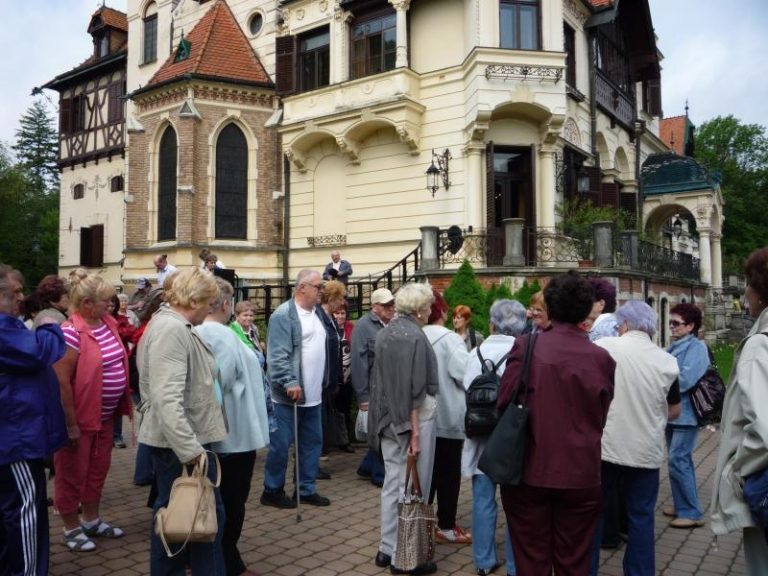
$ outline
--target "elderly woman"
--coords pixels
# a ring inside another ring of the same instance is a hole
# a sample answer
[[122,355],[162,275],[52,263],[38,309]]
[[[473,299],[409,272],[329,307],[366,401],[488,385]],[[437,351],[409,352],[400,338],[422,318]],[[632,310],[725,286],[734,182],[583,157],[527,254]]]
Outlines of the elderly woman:
[[[170,288],[165,293],[165,299],[169,306],[160,308],[150,321],[139,343],[137,361],[140,374],[140,390],[142,402],[137,410],[143,415],[138,440],[151,448],[157,495],[153,505],[154,512],[168,505],[172,483],[182,473],[182,465],[195,464],[212,443],[224,440],[227,435],[221,404],[219,384],[216,379],[217,370],[215,358],[193,327],[203,323],[219,293],[215,278],[195,268],[188,268],[174,275]],[[224,513],[220,490],[215,489],[219,532],[213,543],[189,543],[181,554],[169,559],[159,537],[151,531],[150,571],[151,575],[184,574],[186,566],[190,566],[193,574],[225,575],[222,545]],[[216,479],[215,459],[209,458],[209,477]]]
[[447,543],[466,544],[471,542],[471,533],[455,523],[461,480],[461,457],[464,439],[464,418],[466,410],[466,401],[463,380],[468,354],[464,343],[459,335],[447,329],[444,325],[447,318],[448,306],[442,295],[433,289],[434,300],[432,304],[427,326],[423,329],[434,350],[438,365],[439,395],[436,420],[436,437],[432,487],[429,493],[429,502],[432,503],[437,494],[437,541]]
[[40,310],[35,317],[33,323],[33,327],[36,328],[42,324],[51,323],[61,324],[67,319],[69,303],[69,288],[63,279],[55,275],[46,275],[39,283],[36,290],[39,300]]
[[[654,518],[659,486],[659,472],[664,460],[664,437],[667,421],[676,418],[680,412],[680,393],[677,381],[679,372],[676,359],[658,347],[652,340],[656,330],[657,314],[645,302],[629,301],[614,313],[620,337],[604,337],[596,344],[608,351],[616,363],[614,398],[610,407],[602,439],[602,488],[604,501],[610,501],[620,479],[623,483],[622,498],[627,510],[628,539],[624,557],[624,574],[632,576],[655,576]],[[593,575],[597,574],[601,536],[597,533],[593,553]]]
[[[481,437],[465,439],[462,457],[462,475],[472,478],[472,525],[473,529],[472,546],[473,560],[479,576],[486,576],[492,573],[499,565],[496,552],[495,538],[497,519],[496,486],[477,466],[487,440]],[[468,355],[463,381],[463,387],[468,390],[472,382],[481,372],[481,355],[487,366],[499,364],[498,373],[500,377],[503,373],[506,365],[505,357],[511,350],[516,336],[520,335],[525,326],[526,311],[522,304],[514,300],[497,300],[490,308],[489,336],[475,352]],[[516,571],[509,530],[505,530],[507,576],[514,576]]]
[[454,308],[452,322],[454,330],[464,341],[467,351],[470,351],[481,344],[484,338],[482,334],[478,333],[471,325],[472,311],[467,305],[459,305]]
[[741,493],[745,478],[768,468],[768,352],[768,265],[768,246],[753,252],[746,261],[745,272],[747,286],[746,293],[750,314],[756,320],[748,335],[737,348],[722,412],[720,446],[716,469],[711,511],[711,527],[715,534],[722,535],[739,529],[743,529],[743,544],[748,576],[768,575],[768,548],[764,527],[757,528]]
[[245,514],[245,504],[249,495],[257,451],[268,444],[269,434],[264,393],[264,376],[257,357],[237,336],[227,325],[232,312],[233,287],[226,281],[217,277],[216,282],[220,295],[215,299],[203,324],[195,329],[214,354],[219,371],[219,379],[230,434],[224,441],[213,443],[212,449],[219,454],[222,472],[222,477],[220,489],[225,511],[225,520],[222,543],[227,576],[255,576],[255,572],[247,570],[237,546],[242,530]]
[[531,320],[531,331],[539,332],[547,329],[551,324],[548,313],[543,291],[539,291],[531,296],[530,305],[528,309],[528,314]]
[[258,329],[254,322],[255,315],[253,310],[253,306],[250,301],[244,300],[235,304],[234,308],[235,320],[229,324],[230,327],[243,342],[257,354],[262,370],[265,365],[265,355],[263,342],[261,341]]
[[[111,462],[114,421],[124,415],[132,416],[128,374],[127,354],[119,335],[116,320],[106,312],[115,292],[114,287],[99,277],[80,269],[73,274],[69,298],[73,313],[62,326],[67,348],[66,355],[54,366],[59,382],[70,444],[55,453],[54,460],[56,471],[54,486],[55,492],[55,503],[64,524],[64,542],[71,551],[86,552],[96,549],[92,537],[117,538],[124,536],[122,530],[99,519],[99,507],[103,488]],[[78,507],[82,507],[82,519],[78,518]]]
[[[327,452],[330,447],[340,445],[335,426],[336,415],[334,399],[338,391],[342,375],[342,364],[340,338],[334,316],[335,312],[343,305],[346,292],[345,284],[337,280],[325,281],[321,295],[320,304],[316,305],[316,313],[321,320],[326,332],[327,370],[323,383],[322,398],[323,432],[323,452]],[[323,470],[319,470],[317,479],[329,479],[330,475]]]
[[[594,293],[588,281],[572,273],[551,278],[544,292],[552,326],[537,336],[531,359],[527,393],[519,400],[529,408],[528,433],[522,481],[519,486],[501,486],[502,500],[512,540],[517,568],[521,574],[549,574],[553,569],[562,574],[586,574],[590,565],[592,542],[598,522],[601,503],[600,461],[602,432],[613,392],[615,363],[607,352],[590,343],[587,335],[578,326],[591,312]],[[519,337],[515,342],[502,379],[498,404],[500,410],[504,410],[514,397],[521,374],[524,354],[531,338]]]
[[668,461],[669,475],[674,507],[665,507],[662,513],[673,518],[670,523],[671,527],[685,529],[696,528],[704,525],[703,514],[699,501],[693,456],[698,433],[698,422],[691,403],[691,392],[707,369],[710,363],[709,352],[704,342],[698,339],[698,332],[702,322],[702,313],[698,307],[689,303],[680,303],[671,308],[669,326],[674,341],[667,351],[677,359],[680,372],[679,380],[682,399],[680,418],[667,426],[666,435],[669,463]]
[[[379,332],[376,339],[369,405],[369,422],[368,437],[371,448],[382,453],[385,466],[385,477],[381,497],[381,539],[374,563],[380,567],[390,566],[391,574],[409,573],[391,564],[397,546],[397,504],[405,486],[405,471],[408,455],[415,455],[418,459],[417,468],[423,493],[429,495],[434,458],[436,397],[439,387],[437,360],[427,337],[421,329],[428,319],[434,297],[429,284],[409,283],[400,288],[394,301],[398,316]],[[437,570],[436,563],[430,562],[417,568],[413,573],[430,574]]]
[[615,312],[617,303],[616,298],[616,288],[610,281],[604,278],[590,278],[589,281],[592,286],[595,295],[591,312],[588,316],[586,324],[589,334],[590,341],[594,342],[605,336],[618,336],[615,317],[612,312]]

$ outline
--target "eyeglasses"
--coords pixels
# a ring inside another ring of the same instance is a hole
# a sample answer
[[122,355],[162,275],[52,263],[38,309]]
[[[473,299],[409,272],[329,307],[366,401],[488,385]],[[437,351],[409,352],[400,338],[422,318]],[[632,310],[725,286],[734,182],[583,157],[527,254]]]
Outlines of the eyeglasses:
[[319,291],[323,289],[324,288],[324,284],[322,283],[314,284],[308,283],[304,283],[304,285],[312,287]]
[[670,320],[669,322],[669,326],[672,328],[676,328],[677,327],[686,325],[687,323],[679,321],[674,320]]

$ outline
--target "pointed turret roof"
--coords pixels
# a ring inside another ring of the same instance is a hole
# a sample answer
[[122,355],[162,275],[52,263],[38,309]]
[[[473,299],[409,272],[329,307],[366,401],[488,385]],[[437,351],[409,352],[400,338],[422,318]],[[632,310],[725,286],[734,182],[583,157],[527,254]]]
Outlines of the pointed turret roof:
[[273,84],[225,0],[217,0],[189,34],[184,36],[189,54],[185,59],[177,58],[177,49],[166,61],[150,80],[145,88],[150,90],[153,86],[191,77],[251,84],[273,87]]

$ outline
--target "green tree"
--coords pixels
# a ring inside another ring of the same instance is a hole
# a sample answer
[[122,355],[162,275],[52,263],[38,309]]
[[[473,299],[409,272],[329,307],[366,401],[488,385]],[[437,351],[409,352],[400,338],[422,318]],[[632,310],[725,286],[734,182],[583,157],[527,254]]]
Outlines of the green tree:
[[33,186],[42,193],[50,193],[58,189],[59,179],[59,173],[57,165],[58,155],[58,133],[55,127],[54,119],[42,101],[38,99],[29,107],[20,120],[20,125],[16,132],[16,142],[12,148],[16,155],[19,166],[29,173]]
[[702,124],[696,134],[696,159],[712,173],[720,174],[721,186],[725,203],[722,245],[725,268],[732,271],[740,271],[744,260],[753,250],[768,245],[768,229],[765,225],[765,215],[768,211],[768,138],[764,127],[756,124],[743,124],[733,116],[717,117]]
[[511,297],[519,302],[527,308],[530,306],[530,300],[533,295],[541,290],[540,286],[536,278],[530,285],[527,281],[524,281],[522,285]]
[[456,306],[462,304],[468,306],[472,311],[472,318],[471,325],[475,330],[484,334],[487,333],[488,321],[488,308],[486,304],[486,296],[483,288],[476,278],[474,271],[470,263],[466,259],[459,268],[451,283],[443,294],[451,311]]

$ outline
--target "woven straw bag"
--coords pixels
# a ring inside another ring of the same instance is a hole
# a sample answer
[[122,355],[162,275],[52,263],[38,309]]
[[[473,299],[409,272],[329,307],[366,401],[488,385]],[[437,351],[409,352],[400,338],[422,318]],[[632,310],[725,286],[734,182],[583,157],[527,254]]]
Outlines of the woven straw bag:
[[392,564],[395,568],[408,571],[433,560],[435,551],[435,537],[436,521],[433,506],[425,503],[422,494],[416,464],[416,456],[409,455],[407,461],[404,499],[398,505],[397,548]]

